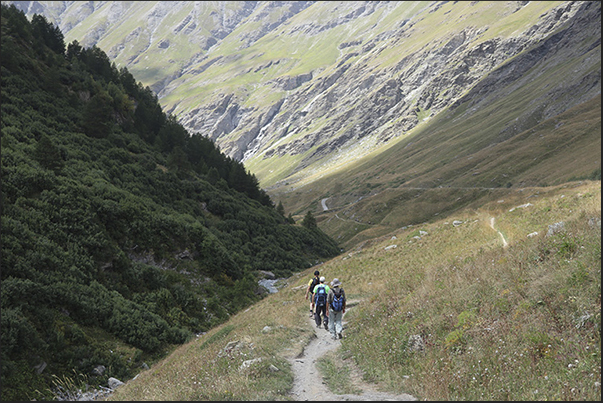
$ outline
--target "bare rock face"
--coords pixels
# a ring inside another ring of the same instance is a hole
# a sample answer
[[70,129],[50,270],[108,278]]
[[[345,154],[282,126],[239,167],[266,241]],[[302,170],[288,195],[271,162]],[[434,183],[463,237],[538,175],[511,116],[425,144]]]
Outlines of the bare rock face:
[[[524,84],[527,75],[545,58],[555,63],[577,56],[591,46],[597,46],[596,31],[590,42],[584,39],[597,28],[600,7],[592,3],[572,2],[563,5],[541,16],[538,22],[517,35],[480,40],[488,30],[487,26],[470,26],[457,32],[449,32],[385,68],[370,62],[378,59],[389,47],[408,39],[416,22],[410,20],[401,22],[397,29],[384,32],[367,41],[359,39],[340,43],[338,49],[355,50],[342,56],[328,74],[313,71],[297,76],[283,75],[269,82],[278,90],[288,92],[285,97],[272,104],[242,109],[235,96],[228,98],[229,104],[221,116],[227,121],[215,119],[215,109],[201,107],[182,115],[182,120],[188,127],[209,127],[209,135],[232,157],[243,161],[253,158],[304,154],[298,170],[336,153],[341,149],[360,143],[366,136],[378,134],[373,146],[381,144],[412,129],[422,121],[463,102],[471,102],[477,109],[500,96],[500,89],[508,91]],[[536,121],[559,113],[595,95],[600,89],[600,73],[595,72],[567,78],[563,83],[554,83],[548,94],[535,102],[532,110],[526,110],[523,117],[499,134],[499,141],[527,128]],[[293,27],[290,31],[304,31],[308,36],[344,24],[351,25],[359,18],[388,5],[359,3],[346,16],[334,15],[332,20],[321,25],[307,22]],[[593,58],[586,63],[585,72],[597,62]],[[565,94],[575,94],[558,99],[558,94],[562,89]],[[515,9],[506,12],[518,12],[523,5],[518,3]],[[329,123],[318,126],[314,123],[321,120]],[[577,91],[566,91],[571,86]]]

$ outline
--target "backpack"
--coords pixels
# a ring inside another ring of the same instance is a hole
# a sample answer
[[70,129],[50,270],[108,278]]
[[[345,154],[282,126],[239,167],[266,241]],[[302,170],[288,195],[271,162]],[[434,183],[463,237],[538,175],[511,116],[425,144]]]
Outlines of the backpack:
[[315,277],[312,279],[312,283],[310,289],[312,291],[314,290],[315,286],[319,284],[320,283],[319,278]]
[[333,300],[331,304],[331,308],[332,310],[337,312],[342,311],[344,297],[343,299],[343,294],[340,290],[339,296],[338,294],[334,292]]
[[317,307],[324,306],[326,305],[327,297],[326,290],[324,285],[319,285],[319,286],[316,293],[316,305]]

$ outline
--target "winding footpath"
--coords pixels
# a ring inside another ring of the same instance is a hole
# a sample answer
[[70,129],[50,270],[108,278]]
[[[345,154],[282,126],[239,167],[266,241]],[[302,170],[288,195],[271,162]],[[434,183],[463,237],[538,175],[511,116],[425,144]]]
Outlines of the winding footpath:
[[358,374],[352,377],[352,381],[357,389],[362,390],[361,394],[335,394],[328,389],[316,365],[316,361],[322,356],[328,352],[336,350],[341,345],[341,341],[332,339],[330,333],[323,328],[316,328],[314,319],[308,318],[309,326],[315,329],[315,336],[299,356],[290,360],[294,374],[294,384],[291,393],[293,399],[299,401],[416,401],[416,397],[406,394],[396,395],[377,391],[373,385],[365,383]]
[[322,206],[323,210],[323,211],[327,211],[328,209],[327,205],[326,204],[327,199],[328,201],[328,196],[327,198],[323,198],[321,201]]
[[503,234],[495,228],[494,223],[495,225],[495,219],[496,218],[492,217],[490,219],[490,226],[493,230],[497,231],[501,239],[503,244],[503,248],[506,248],[508,245],[508,243]]

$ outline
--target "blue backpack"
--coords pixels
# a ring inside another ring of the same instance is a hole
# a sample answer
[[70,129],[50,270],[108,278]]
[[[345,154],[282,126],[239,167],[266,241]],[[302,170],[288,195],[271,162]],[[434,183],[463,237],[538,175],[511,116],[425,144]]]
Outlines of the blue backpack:
[[316,305],[317,307],[324,306],[326,305],[327,297],[326,290],[324,285],[319,285],[316,294]]
[[338,294],[334,292],[333,300],[331,304],[331,308],[332,310],[337,312],[342,311],[343,305],[343,294],[340,290],[339,296]]

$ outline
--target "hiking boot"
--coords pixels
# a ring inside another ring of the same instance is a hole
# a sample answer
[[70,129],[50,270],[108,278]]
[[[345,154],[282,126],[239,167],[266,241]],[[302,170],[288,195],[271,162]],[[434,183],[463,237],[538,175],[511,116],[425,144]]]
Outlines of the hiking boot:
[[326,322],[324,325],[324,329],[327,330],[328,330],[328,325]]
[[338,338],[341,339],[342,339],[342,334],[340,333],[338,333]]

